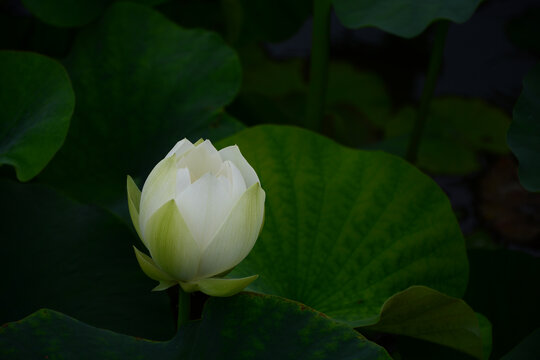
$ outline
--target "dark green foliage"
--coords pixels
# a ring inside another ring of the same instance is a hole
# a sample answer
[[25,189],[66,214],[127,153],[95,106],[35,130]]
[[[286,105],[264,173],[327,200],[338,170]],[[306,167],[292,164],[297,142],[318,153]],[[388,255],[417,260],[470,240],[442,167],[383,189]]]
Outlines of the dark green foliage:
[[50,310],[41,310],[17,323],[9,323],[0,330],[0,354],[5,359],[39,358],[86,359],[251,359],[323,359],[391,360],[384,349],[362,337],[349,327],[335,323],[323,315],[300,304],[276,297],[251,294],[243,294],[230,298],[212,298],[205,308],[202,320],[189,323],[181,328],[172,340],[165,342],[153,342],[91,327],[74,319]]

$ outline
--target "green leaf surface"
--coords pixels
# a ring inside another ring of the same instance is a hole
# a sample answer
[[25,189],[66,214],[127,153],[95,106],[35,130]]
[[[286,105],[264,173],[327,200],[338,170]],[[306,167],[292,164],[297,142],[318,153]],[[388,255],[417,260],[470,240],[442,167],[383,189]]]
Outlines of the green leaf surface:
[[420,34],[431,23],[439,19],[447,19],[460,24],[471,17],[481,0],[333,0],[334,7],[339,20],[348,28],[358,28],[371,26],[402,37],[410,38]]
[[[41,20],[52,25],[63,27],[70,27],[86,25],[100,16],[103,12],[114,0],[79,0],[75,1],[69,0],[49,0],[45,1],[39,0],[22,0],[25,7],[33,14]],[[164,0],[131,0],[131,1],[151,6],[166,1]]]
[[537,192],[540,191],[540,64],[538,64],[528,73],[523,82],[523,91],[514,108],[513,117],[513,121],[508,132],[508,145],[519,160],[519,176],[521,184],[528,190]]
[[538,328],[528,336],[518,345],[511,351],[503,357],[502,356],[501,360],[536,360],[540,358],[540,328]]
[[[479,169],[478,152],[489,152],[499,154],[505,154],[508,150],[505,137],[510,123],[509,117],[502,111],[479,100],[473,99],[449,98],[441,98],[433,100],[421,142],[418,157],[418,166],[433,173],[460,174],[466,174]],[[391,152],[397,155],[404,156],[416,116],[416,110],[411,107],[404,107],[385,126],[385,134],[386,140],[382,143],[375,145],[375,148]]]
[[149,292],[156,284],[142,273],[133,254],[132,243],[137,238],[118,219],[103,210],[75,202],[42,185],[22,184],[0,179],[0,196],[2,200],[0,206],[2,250],[0,254],[0,270],[3,275],[0,284],[4,291],[0,301],[0,323],[18,320],[44,306],[73,316],[92,325],[123,333],[155,339],[165,339],[171,336],[174,326],[168,298],[165,293],[160,294]]
[[471,267],[469,285],[464,299],[476,310],[480,312],[488,318],[492,324],[493,338],[492,359],[498,359],[505,355],[528,335],[537,328],[540,323],[540,289],[537,285],[540,268],[540,259],[533,256],[515,251],[501,250],[470,250],[468,253]]
[[8,324],[0,329],[0,353],[5,360],[25,358],[100,359],[267,359],[386,359],[391,360],[385,350],[374,343],[368,341],[349,327],[334,322],[301,304],[276,297],[244,293],[227,299],[211,298],[205,306],[202,319],[182,326],[172,340],[164,342],[153,342],[138,338],[131,337],[92,327],[60,313],[43,309],[18,322]]
[[387,298],[413,285],[425,285],[453,296],[462,296],[466,285],[468,268],[463,239],[447,198],[434,182],[415,168],[397,157],[380,152],[359,151],[343,147],[319,135],[293,127],[259,126],[244,131],[219,143],[218,147],[236,143],[246,158],[255,169],[267,194],[265,224],[260,237],[250,255],[231,273],[232,278],[257,274],[261,277],[248,288],[258,292],[278,295],[302,302],[337,320],[355,326],[372,323]]
[[37,175],[49,162],[62,145],[68,130],[71,116],[73,112],[75,99],[69,78],[64,68],[57,62],[44,56],[32,53],[9,51],[0,51],[0,77],[1,81],[0,94],[0,165],[5,164],[15,166],[18,180],[27,181]]
[[386,333],[404,335],[451,347],[471,355],[479,359],[483,359],[483,339],[479,325],[479,320],[474,312],[463,300],[451,297],[424,286],[413,286],[391,297],[384,303],[379,317],[366,329]]
[[201,30],[184,30],[149,8],[131,3],[114,3],[100,21],[81,32],[66,63],[78,100],[70,131],[65,145],[41,179],[81,200],[108,206],[114,210],[125,213],[126,205],[124,182],[127,174],[142,180],[154,165],[163,157],[176,142],[185,137],[195,141],[200,137],[212,139],[230,134],[242,126],[237,121],[223,115],[222,107],[232,100],[240,85],[241,71],[237,56],[217,34]]

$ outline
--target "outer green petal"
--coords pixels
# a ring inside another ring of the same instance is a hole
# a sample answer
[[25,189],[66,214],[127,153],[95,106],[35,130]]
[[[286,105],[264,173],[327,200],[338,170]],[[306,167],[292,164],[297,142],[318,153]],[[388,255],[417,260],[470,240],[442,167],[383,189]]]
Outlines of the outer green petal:
[[143,235],[147,240],[152,258],[158,266],[177,280],[184,281],[189,281],[195,278],[200,260],[200,250],[184,220],[174,200],[171,200],[166,203],[152,215],[148,221]]
[[264,216],[264,210],[265,192],[261,188],[259,183],[254,183],[242,196],[233,208],[226,220],[217,232],[214,238],[205,250],[201,258],[198,276],[200,278],[207,278],[225,271],[235,266],[246,257],[253,247],[259,234]]
[[200,139],[192,145],[197,146],[199,145],[205,141],[203,138],[200,138]]
[[177,284],[177,282],[175,281],[161,281],[157,286],[152,289],[152,291],[160,291],[165,290]]
[[130,216],[136,231],[142,241],[142,235],[140,230],[139,221],[139,209],[141,194],[141,192],[129,174],[127,177],[127,183],[128,203]]
[[153,289],[153,291],[164,290],[177,283],[171,276],[170,276],[157,267],[157,266],[151,258],[137,249],[136,247],[132,247],[134,248],[137,260],[141,268],[146,275],[152,279],[160,282],[160,284]]
[[[153,169],[146,180],[142,190],[139,213],[139,224],[142,235],[146,234],[145,228],[147,223],[152,215],[168,201],[174,199],[176,191],[176,176],[177,172],[176,163],[176,156],[173,155],[160,161]],[[142,238],[148,248],[148,239]]]
[[198,291],[200,290],[198,284],[198,282],[179,282],[180,285],[185,292],[189,293],[193,292]]
[[252,282],[257,279],[259,275],[254,275],[249,277],[236,279],[209,278],[200,280],[195,283],[182,283],[180,284],[185,291],[191,292],[196,290],[192,290],[196,285],[197,289],[210,296],[225,297],[235,295],[244,289]]

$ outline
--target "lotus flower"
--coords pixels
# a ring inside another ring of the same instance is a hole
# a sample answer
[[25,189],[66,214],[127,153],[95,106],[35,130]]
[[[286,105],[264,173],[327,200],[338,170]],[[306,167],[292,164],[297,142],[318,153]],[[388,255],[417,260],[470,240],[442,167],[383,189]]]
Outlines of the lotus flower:
[[230,296],[242,290],[259,275],[238,279],[225,279],[221,276],[232,269],[246,257],[255,244],[263,223],[265,194],[256,173],[243,156],[237,146],[230,146],[217,151],[209,140],[200,140],[194,144],[183,138],[154,168],[144,183],[142,194],[129,175],[127,183],[129,210],[135,229],[149,252],[149,256],[135,248],[136,257],[145,274],[160,283],[154,290],[164,290],[178,283],[187,292],[200,291],[213,296]]

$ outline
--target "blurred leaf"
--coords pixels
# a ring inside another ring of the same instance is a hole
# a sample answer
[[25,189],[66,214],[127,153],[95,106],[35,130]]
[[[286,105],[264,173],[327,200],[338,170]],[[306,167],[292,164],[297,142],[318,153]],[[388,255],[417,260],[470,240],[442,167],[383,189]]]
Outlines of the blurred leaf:
[[[56,26],[65,27],[82,26],[87,24],[98,18],[109,5],[116,0],[79,0],[75,1],[69,0],[49,0],[45,1],[39,0],[22,0],[25,7],[32,13],[41,20],[45,22]],[[163,2],[167,0],[130,0],[130,1],[152,6]]]
[[509,155],[497,159],[483,175],[477,187],[475,202],[483,223],[497,233],[500,238],[504,239],[505,245],[516,245],[520,247],[536,247],[540,238],[540,193],[530,193],[520,185],[517,162],[513,156]]
[[278,61],[270,59],[259,46],[245,46],[240,50],[243,72],[243,80],[240,94],[228,108],[230,112],[250,125],[266,123],[281,124],[302,125],[305,112],[305,97],[307,86],[303,77],[303,60],[297,59]]
[[492,358],[497,360],[517,345],[520,341],[537,327],[540,322],[540,290],[537,285],[538,275],[540,271],[540,259],[519,252],[504,250],[491,251],[487,250],[470,250],[468,254],[471,268],[469,284],[465,299],[473,308],[486,316],[491,321],[493,332],[493,343]]
[[[430,111],[420,146],[418,158],[418,166],[431,172],[436,173],[464,174],[479,170],[476,152],[484,151],[503,154],[508,151],[506,144],[505,135],[511,120],[499,109],[492,107],[480,100],[453,98],[439,98],[432,102]],[[411,107],[404,107],[388,123],[385,129],[387,140],[375,147],[404,157],[409,139],[416,117],[416,110]]]
[[329,74],[327,94],[327,106],[331,107],[343,104],[349,104],[359,109],[374,124],[381,127],[385,125],[386,118],[391,108],[391,101],[384,82],[380,77],[373,73],[359,71],[349,64],[340,62],[331,62],[329,69]]
[[246,130],[221,142],[219,146],[236,143],[256,170],[267,193],[265,226],[253,251],[231,274],[235,276],[246,274],[260,274],[260,278],[249,287],[254,291],[278,295],[300,301],[340,321],[355,326],[372,323],[387,298],[413,285],[426,285],[453,296],[461,296],[466,286],[468,268],[463,239],[447,198],[432,180],[401,159],[381,152],[368,152],[349,149],[313,133],[293,127],[262,126]]
[[275,60],[270,59],[263,51],[260,47],[246,47],[241,50],[239,54],[242,60],[243,73],[242,93],[256,93],[271,97],[284,96],[293,93],[307,91],[307,84],[304,79],[303,74],[303,59]]
[[216,116],[222,113],[221,107],[231,101],[240,86],[241,70],[236,54],[215,34],[200,30],[183,30],[155,11],[139,5],[128,3],[118,3],[111,6],[100,22],[83,31],[77,40],[67,63],[78,100],[70,131],[65,145],[41,179],[60,188],[80,200],[106,205],[118,212],[127,210],[125,195],[125,176],[129,174],[142,179],[178,140],[187,137],[196,140],[200,137],[222,136],[229,135],[238,128],[238,122],[226,116],[222,116],[216,127]]
[[285,40],[294,34],[306,20],[312,9],[312,1],[308,0],[298,0],[294,1],[282,0],[225,0],[223,3],[227,20],[229,38],[230,42],[242,45],[250,43],[263,41],[270,42],[276,42]]
[[385,333],[404,335],[451,347],[469,354],[479,359],[483,358],[483,341],[479,325],[479,321],[474,312],[463,300],[451,297],[424,286],[413,286],[389,298],[384,304],[379,315],[367,329]]
[[17,320],[43,307],[51,308],[76,317],[94,326],[101,327],[124,333],[156,339],[167,339],[172,333],[174,324],[169,307],[169,300],[165,293],[152,293],[153,282],[140,271],[132,247],[135,237],[123,224],[110,214],[93,207],[77,203],[42,185],[20,184],[0,179],[0,196],[2,200],[0,206],[2,250],[0,254],[1,287],[6,290],[0,301],[0,323]]
[[503,357],[502,356],[501,360],[536,360],[540,358],[540,328],[538,328],[528,336],[511,351]]
[[231,135],[240,131],[246,128],[246,126],[234,117],[223,111],[221,111],[213,115],[210,119],[208,127],[201,129],[196,130],[191,133],[190,136],[193,139],[205,138],[216,139],[221,139]]
[[360,71],[351,65],[343,62],[330,62],[328,82],[326,112],[331,121],[329,133],[331,133],[333,138],[343,144],[354,147],[375,141],[379,135],[379,128],[383,128],[388,119],[390,110],[392,105],[384,81],[374,73]]
[[100,359],[185,359],[189,358],[206,359],[371,359],[390,359],[385,350],[374,343],[368,341],[346,326],[338,324],[301,304],[271,296],[263,296],[245,293],[229,298],[211,298],[205,307],[202,320],[189,323],[181,328],[172,340],[165,342],[151,342],[143,339],[131,337],[92,327],[59,313],[48,310],[41,310],[18,322],[8,324],[0,329],[0,353],[6,359],[33,358],[44,358],[80,359],[82,350],[85,358]]
[[0,164],[8,164],[14,166],[19,180],[26,181],[37,175],[49,162],[62,145],[66,136],[73,111],[75,99],[69,78],[64,68],[57,62],[44,56],[32,53],[9,51],[0,51],[0,77],[2,81],[0,91]]
[[540,191],[540,64],[538,64],[528,73],[523,82],[523,91],[514,108],[512,124],[508,132],[508,142],[509,146],[518,159],[520,164],[519,173],[521,183],[528,191]]
[[[407,336],[397,335],[393,335],[388,339],[383,341],[390,342],[387,346],[392,349],[391,356],[397,360],[431,360],[435,359],[440,360],[472,360],[476,358],[452,348],[421,340]],[[483,355],[482,359],[488,360],[491,349],[491,324],[483,315],[476,313],[480,328],[480,334],[482,335]]]
[[492,333],[492,326],[490,321],[483,315],[479,313],[476,313],[478,320],[481,338],[482,338],[482,359],[489,359],[491,354],[493,344]]
[[459,23],[465,22],[471,17],[481,0],[333,0],[334,8],[339,19],[346,27],[353,28],[372,26],[382,30],[402,37],[409,38],[419,35],[431,23],[439,19],[447,19]]
[[185,0],[179,1],[174,0],[167,1],[155,7],[155,9],[162,13],[170,19],[179,25],[186,28],[202,28],[218,32],[223,35],[225,32],[225,18],[223,13],[221,1],[211,0]]

